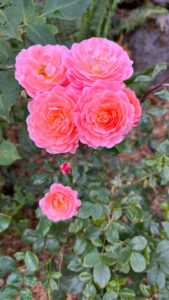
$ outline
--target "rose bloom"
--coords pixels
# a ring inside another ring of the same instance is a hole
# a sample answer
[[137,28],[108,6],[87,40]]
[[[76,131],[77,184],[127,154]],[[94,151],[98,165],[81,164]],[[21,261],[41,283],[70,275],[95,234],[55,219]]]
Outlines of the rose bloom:
[[68,50],[65,46],[55,45],[56,46],[50,45],[43,46],[41,45],[37,45],[27,48],[29,49],[24,49],[17,55],[16,60],[16,66],[15,77],[18,81],[20,85],[24,87],[29,95],[33,97],[45,91],[51,90],[54,86],[59,85],[64,86],[68,84],[68,80],[66,74],[66,68],[62,62],[64,54],[68,54],[70,50]]
[[133,74],[132,62],[129,58],[128,54],[116,43],[107,39],[103,38],[98,38],[94,37],[87,40],[83,40],[80,44],[76,43],[73,44],[70,52],[65,53],[63,58],[63,62],[67,68],[67,75],[71,83],[75,88],[80,89],[86,86],[91,86],[96,80],[101,79],[110,79],[114,81],[119,81],[121,82],[129,78]]
[[63,184],[59,184],[53,183],[50,188],[50,192],[45,194],[44,198],[41,199],[39,203],[40,206],[43,214],[47,215],[48,218],[54,221],[66,220],[78,214],[78,208],[81,204],[81,202],[77,197],[78,194],[77,191],[73,190],[70,187],[66,186],[61,185]]
[[85,144],[95,149],[101,146],[105,147],[110,148],[119,143],[123,140],[125,135],[129,133],[132,128],[133,121],[134,115],[134,106],[130,102],[126,94],[123,92],[121,84],[117,82],[113,82],[113,84],[111,80],[104,81],[99,79],[92,87],[88,87],[84,88],[82,94],[79,99],[77,105],[75,113],[75,122],[77,126],[79,134],[80,141]]
[[133,92],[130,88],[126,88],[123,90],[124,92],[128,97],[130,102],[134,107],[135,111],[134,113],[133,126],[136,126],[138,122],[140,119],[142,112],[141,106],[139,101],[134,92],[134,90]]
[[63,163],[60,167],[60,168],[62,172],[62,173],[66,174],[70,172],[71,168],[72,167],[68,164],[70,163]]
[[78,146],[78,134],[77,129],[74,122],[74,112],[76,105],[77,99],[73,94],[68,88],[60,87],[55,87],[52,91],[44,93],[38,96],[32,101],[29,103],[28,107],[30,114],[27,119],[28,130],[30,138],[34,141],[37,146],[41,148],[45,148],[47,152],[54,154],[57,153],[63,153],[68,152],[75,153],[76,149]]

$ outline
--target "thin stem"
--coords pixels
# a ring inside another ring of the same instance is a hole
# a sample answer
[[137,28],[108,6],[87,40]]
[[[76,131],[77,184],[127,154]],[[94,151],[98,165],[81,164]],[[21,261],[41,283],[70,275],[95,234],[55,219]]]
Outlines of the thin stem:
[[142,101],[150,94],[162,86],[163,86],[163,84],[169,80],[169,75],[167,78],[163,80],[160,84],[157,85],[153,88],[152,88],[144,94],[140,100],[140,102],[144,102]]

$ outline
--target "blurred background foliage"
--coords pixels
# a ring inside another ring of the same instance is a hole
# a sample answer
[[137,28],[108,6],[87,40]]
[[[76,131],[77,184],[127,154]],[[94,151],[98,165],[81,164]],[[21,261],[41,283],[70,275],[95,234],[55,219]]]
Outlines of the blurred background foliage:
[[[14,77],[15,58],[20,50],[35,44],[64,44],[70,47],[72,43],[94,36],[100,36],[114,40],[124,47],[132,58],[124,38],[128,33],[132,33],[137,27],[158,16],[168,16],[168,1],[100,0],[49,0],[43,1],[23,0],[1,0],[0,5],[0,181],[1,200],[0,205],[0,231],[1,235],[0,248],[0,275],[1,281],[0,300],[17,299],[18,294],[21,300],[40,299],[38,294],[32,295],[33,287],[42,283],[47,299],[65,300],[75,294],[76,299],[83,300],[88,299],[105,300],[156,299],[169,300],[169,153],[168,112],[169,92],[167,85],[163,85],[155,94],[147,97],[142,104],[143,114],[139,126],[130,133],[123,142],[110,149],[100,148],[96,151],[81,144],[75,156],[68,154],[54,156],[36,148],[29,138],[25,122],[28,113],[26,104],[31,100],[24,90],[20,88]],[[82,203],[78,216],[64,222],[54,223],[42,216],[37,203],[53,182],[59,182],[77,189]],[[153,86],[158,74],[168,69],[168,64],[164,62],[142,72],[137,72],[126,82],[127,86],[133,89],[140,99]],[[60,166],[63,162],[71,160],[72,172],[67,175],[61,173]]]

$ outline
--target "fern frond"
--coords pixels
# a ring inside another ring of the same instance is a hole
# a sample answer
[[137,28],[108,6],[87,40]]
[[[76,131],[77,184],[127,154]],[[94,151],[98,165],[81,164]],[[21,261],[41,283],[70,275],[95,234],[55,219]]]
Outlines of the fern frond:
[[133,13],[130,17],[124,19],[122,18],[119,23],[117,27],[113,32],[112,37],[119,36],[122,32],[126,31],[128,33],[132,31],[137,27],[145,23],[147,19],[153,18],[155,16],[168,14],[168,10],[167,9],[160,6],[150,7],[144,7],[143,5],[143,7],[135,9]]

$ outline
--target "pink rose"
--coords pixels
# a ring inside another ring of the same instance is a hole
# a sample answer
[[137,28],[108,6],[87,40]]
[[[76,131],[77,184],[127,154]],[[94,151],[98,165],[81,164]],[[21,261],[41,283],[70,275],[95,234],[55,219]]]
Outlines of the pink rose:
[[68,80],[66,74],[66,68],[63,64],[62,60],[64,54],[68,54],[70,50],[68,50],[65,46],[55,45],[57,46],[48,45],[44,46],[40,45],[36,45],[28,48],[29,49],[24,49],[17,55],[16,60],[16,65],[15,78],[18,80],[19,84],[25,88],[30,96],[34,97],[45,91],[49,91],[50,90],[57,85],[64,86],[68,84]]
[[60,167],[60,168],[62,172],[62,173],[66,174],[70,172],[71,168],[72,167],[68,164],[70,163],[63,163]]
[[67,186],[66,187],[61,184],[57,184],[55,183],[51,185],[49,193],[45,194],[45,197],[40,200],[39,204],[41,208],[43,214],[47,215],[48,218],[54,221],[66,220],[78,214],[78,208],[81,204],[81,202],[77,197],[78,193]]
[[104,81],[99,79],[93,86],[84,88],[82,94],[79,99],[77,105],[75,113],[75,122],[77,126],[79,134],[80,141],[85,144],[96,149],[100,146],[103,146],[109,148],[113,147],[115,144],[119,143],[123,140],[125,135],[129,133],[132,128],[133,121],[134,115],[134,106],[130,103],[128,98],[121,88],[122,88],[122,84],[108,80]]
[[124,92],[128,97],[130,102],[134,107],[135,111],[134,112],[133,127],[134,125],[135,127],[140,119],[142,112],[141,106],[139,101],[134,92],[135,91],[130,90],[132,89],[126,88],[123,90]]
[[116,43],[111,41],[104,38],[94,38],[96,37],[85,40],[78,44],[78,43],[73,44],[70,52],[65,53],[63,58],[63,62],[67,68],[67,74],[68,78],[73,86],[78,89],[87,86],[91,86],[96,80],[101,79],[110,79],[114,81],[119,81],[121,82],[129,78],[133,74],[132,62],[129,58],[127,53]]
[[78,134],[77,129],[74,122],[74,112],[76,105],[77,99],[73,94],[68,88],[60,87],[55,87],[52,91],[44,93],[38,96],[32,101],[29,103],[28,107],[30,114],[27,119],[28,130],[30,138],[34,141],[37,146],[41,148],[45,148],[47,152],[54,154],[57,153],[63,153],[68,152],[75,153],[76,149],[78,146]]

